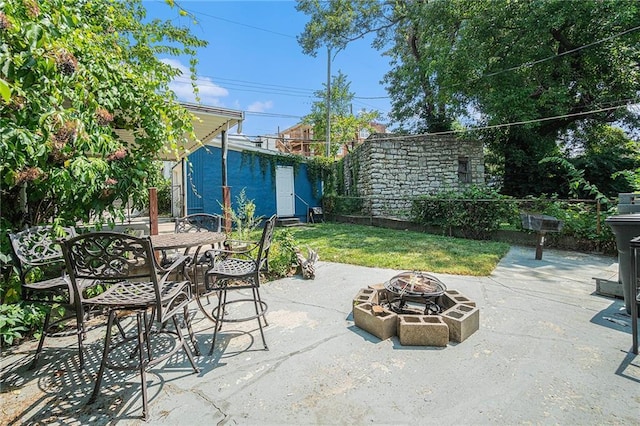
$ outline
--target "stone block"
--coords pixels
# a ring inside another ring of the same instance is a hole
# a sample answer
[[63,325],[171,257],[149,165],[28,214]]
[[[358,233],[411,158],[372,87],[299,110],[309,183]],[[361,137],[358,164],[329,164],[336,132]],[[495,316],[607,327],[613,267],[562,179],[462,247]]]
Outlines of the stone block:
[[435,302],[441,307],[442,311],[445,311],[452,308],[453,307],[458,304],[451,294],[447,290],[446,292],[436,298]]
[[382,340],[385,340],[395,335],[397,331],[397,315],[389,310],[385,309],[378,315],[374,315],[372,309],[373,305],[370,303],[361,303],[353,307],[353,317],[356,326],[372,334]]
[[378,284],[370,285],[367,287],[376,291],[377,295],[372,302],[373,303],[383,304],[388,302],[387,291],[383,283]]
[[418,315],[398,315],[398,328],[397,332],[401,345],[412,346],[417,345],[446,347],[449,341],[449,327],[440,316]]
[[363,303],[378,304],[378,292],[374,289],[368,288],[364,288],[359,290],[359,291],[353,300],[353,306]]
[[457,304],[462,304],[474,307],[476,307],[476,302],[471,300],[456,290],[448,290],[444,293],[447,295]]
[[441,314],[442,318],[449,328],[449,339],[456,342],[462,342],[479,329],[479,308],[462,304],[459,304],[452,307]]

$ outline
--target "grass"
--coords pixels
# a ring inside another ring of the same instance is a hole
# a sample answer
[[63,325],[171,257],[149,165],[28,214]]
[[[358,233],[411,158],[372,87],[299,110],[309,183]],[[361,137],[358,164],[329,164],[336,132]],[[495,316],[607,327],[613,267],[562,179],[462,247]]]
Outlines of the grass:
[[408,270],[417,270],[458,275],[487,276],[493,271],[499,261],[509,251],[509,245],[502,242],[469,240],[411,231],[395,230],[370,226],[336,223],[321,223],[310,226],[290,228],[297,245],[305,254],[307,246],[317,251],[321,260],[326,261],[364,266]]

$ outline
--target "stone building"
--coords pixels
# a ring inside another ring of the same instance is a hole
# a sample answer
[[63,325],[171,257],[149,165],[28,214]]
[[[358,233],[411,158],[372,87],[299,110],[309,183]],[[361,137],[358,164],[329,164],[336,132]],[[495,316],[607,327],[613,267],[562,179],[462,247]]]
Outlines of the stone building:
[[460,139],[452,135],[408,135],[374,134],[344,158],[344,181],[346,195],[364,198],[363,213],[374,217],[387,216],[404,216],[411,209],[411,200],[417,196],[436,193],[445,190],[458,190],[470,185],[484,184],[484,163],[483,148],[480,141]]

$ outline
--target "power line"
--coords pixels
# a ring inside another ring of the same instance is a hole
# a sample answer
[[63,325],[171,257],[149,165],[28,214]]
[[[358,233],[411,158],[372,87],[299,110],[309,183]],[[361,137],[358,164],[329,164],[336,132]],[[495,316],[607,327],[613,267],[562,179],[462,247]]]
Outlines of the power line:
[[567,55],[574,53],[579,51],[613,39],[630,33],[639,30],[640,26],[637,26],[632,28],[591,43],[557,54],[541,59],[524,63],[516,66],[490,73],[484,74],[465,83],[459,83],[450,87],[453,87],[474,82],[487,77],[491,77],[503,74],[504,73],[519,70],[525,68],[529,68],[535,65]]
[[[491,77],[529,67],[573,53],[639,30],[640,26],[636,26],[605,38],[561,53],[537,60],[524,63],[513,67],[482,75],[465,83],[460,83],[453,86],[468,84],[484,78]],[[479,130],[484,130],[514,126],[587,115],[614,110],[620,108],[634,106],[634,103],[616,106],[578,113],[514,122],[488,126],[475,127],[466,129],[409,136],[414,137],[425,135],[438,135],[451,134]],[[272,94],[278,94],[288,96],[311,97],[303,92],[316,92],[310,89],[294,88],[294,87],[251,82],[240,80],[218,78],[218,80],[224,80],[235,86],[254,88],[253,90],[235,88],[235,90]],[[277,32],[201,12],[195,13],[191,12],[193,16],[200,15],[265,32],[289,38],[297,39],[291,35]],[[288,118],[302,118],[299,116],[270,113],[252,112],[247,111],[246,114]],[[354,96],[354,99],[372,100],[377,99],[389,99],[389,96],[369,97]],[[292,92],[254,90],[256,86],[259,89],[282,88]],[[215,85],[202,82],[198,85],[215,87]],[[201,76],[205,78],[213,79],[211,77]],[[187,80],[190,85],[191,80]]]
[[217,77],[207,76],[203,76],[201,77],[210,78],[211,80],[222,81],[244,83],[248,84],[268,87],[281,88],[289,89],[297,91],[310,92],[314,92],[314,90],[305,88],[273,84],[266,83],[254,82],[243,80],[230,79]]
[[[640,30],[640,25],[613,35],[573,49],[541,59],[524,63],[513,67],[482,75],[465,83],[471,83],[479,80],[483,78],[496,76],[507,72],[514,71],[524,68],[528,68],[538,64],[570,54],[605,42],[624,35]],[[208,14],[203,12],[194,12],[188,11],[194,16],[200,15],[234,24],[277,35],[289,38],[298,39],[294,36],[290,35],[251,25]],[[381,99],[389,99],[389,96],[369,97],[359,97],[357,96],[353,99],[362,99],[366,100]],[[459,86],[464,83],[460,83],[451,87]],[[302,90],[309,90],[307,89],[299,89]]]
[[271,30],[255,26],[240,22],[235,21],[225,18],[208,14],[203,12],[194,12],[190,10],[182,8],[186,11],[190,13],[193,17],[204,16],[214,19],[253,29],[281,36],[283,37],[296,39],[296,37],[288,34],[286,34]]
[[247,115],[253,115],[265,117],[272,117],[289,118],[293,118],[300,119],[304,116],[292,115],[277,113],[260,112],[256,111],[245,111],[246,116]]
[[[297,97],[309,98],[313,96],[312,92],[307,94],[303,92],[289,91],[272,89],[268,87],[253,86],[251,85],[236,84],[228,83],[224,87],[239,91],[270,94],[274,94]],[[214,83],[214,81],[210,80],[212,82],[202,81],[198,81],[195,85],[206,87],[223,87]],[[183,77],[178,77],[173,80],[176,84],[186,84],[190,85],[193,83],[189,78]]]
[[[219,78],[214,78],[210,76],[199,76],[210,80],[227,81],[235,90],[271,94],[279,94],[288,96],[309,97],[315,94],[316,90],[296,87],[231,79]],[[485,74],[469,81],[451,86],[454,87],[474,82],[484,78],[495,76],[525,68],[529,68],[535,65],[573,53],[630,33],[635,31],[640,30],[640,25],[610,36],[576,48],[561,53],[537,60],[528,62],[509,68]],[[354,96],[353,100],[363,100],[390,99],[390,96]],[[248,26],[255,29],[270,32],[269,30],[244,24],[210,15],[204,14],[206,16],[221,19],[235,24]],[[256,90],[256,88],[262,89],[277,88],[287,89],[285,91],[273,90]],[[185,83],[191,84],[191,81],[183,77],[179,77],[176,79],[186,79]],[[198,84],[206,86],[215,86],[204,82]],[[238,88],[245,87],[253,88],[253,90]],[[285,34],[276,33],[280,35]],[[288,37],[292,36],[284,35]]]
[[[471,132],[479,130],[485,130],[501,128],[536,123],[580,116],[583,116],[625,108],[636,106],[638,101],[636,100],[632,103],[626,103],[622,105],[614,106],[576,113],[562,115],[529,120],[520,121],[493,125],[473,127],[464,129],[439,132],[424,133],[413,135],[407,135],[385,136],[387,140],[411,139],[426,136],[436,136]],[[278,137],[277,139],[285,141],[295,141],[301,144],[326,143],[325,139],[306,139],[286,138]]]
[[505,123],[493,125],[473,127],[459,130],[455,130],[420,134],[416,135],[405,135],[397,137],[391,137],[388,139],[412,138],[429,135],[442,135],[471,132],[479,130],[485,130],[501,128],[536,123],[574,117],[583,116],[604,112],[610,111],[622,108],[627,108],[637,104],[637,100],[633,103],[628,103],[621,105],[603,108],[582,112],[542,118]]

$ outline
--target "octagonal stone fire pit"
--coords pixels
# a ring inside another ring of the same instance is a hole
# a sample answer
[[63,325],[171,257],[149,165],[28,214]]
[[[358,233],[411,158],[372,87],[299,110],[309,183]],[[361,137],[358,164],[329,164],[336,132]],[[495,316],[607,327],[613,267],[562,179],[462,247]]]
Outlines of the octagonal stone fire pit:
[[425,272],[412,271],[399,274],[382,284],[376,284],[360,290],[353,300],[353,317],[356,326],[384,340],[397,335],[401,345],[446,346],[449,341],[462,342],[479,329],[479,310],[475,303],[457,291],[448,289],[438,278]]

